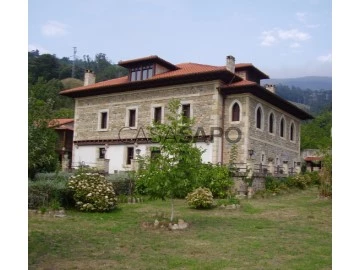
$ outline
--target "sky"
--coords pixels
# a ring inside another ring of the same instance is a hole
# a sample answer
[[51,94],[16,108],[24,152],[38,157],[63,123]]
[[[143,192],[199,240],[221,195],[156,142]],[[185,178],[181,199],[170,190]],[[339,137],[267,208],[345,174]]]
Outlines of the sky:
[[80,60],[84,54],[94,58],[97,53],[104,53],[112,63],[152,55],[156,55],[174,64],[190,62],[213,65],[225,65],[226,55],[233,55],[238,63],[251,63],[272,78],[287,78],[307,76],[332,76],[332,2],[328,0],[278,0],[274,1],[260,0],[171,0],[106,0],[102,1],[86,0],[64,0],[60,1],[38,0],[28,0],[28,51],[37,49],[42,53],[54,54],[58,57],[72,57],[75,46]]
[[358,66],[360,59],[360,41],[357,37],[359,21],[359,9],[357,1],[330,0],[262,0],[216,0],[184,0],[180,1],[150,0],[113,1],[69,0],[14,0],[0,2],[0,19],[2,62],[0,67],[2,94],[0,101],[0,113],[4,132],[0,132],[0,141],[5,142],[2,149],[6,156],[2,172],[2,187],[4,191],[0,197],[1,212],[7,219],[1,224],[0,236],[2,240],[0,246],[6,252],[0,263],[0,268],[26,269],[28,256],[27,197],[27,136],[27,97],[28,83],[27,50],[37,48],[43,53],[55,54],[59,57],[70,57],[73,53],[73,46],[77,47],[77,56],[88,55],[94,57],[96,53],[104,53],[114,62],[155,54],[175,64],[189,62],[217,65],[224,65],[226,55],[232,54],[238,62],[250,62],[273,78],[285,78],[309,75],[320,76],[331,76],[333,67],[332,85],[333,97],[333,202],[333,264],[332,269],[360,269],[360,261],[358,257],[358,244],[360,240],[360,221],[358,213],[360,183],[354,169],[358,166],[359,138],[357,121],[360,96],[357,88]]

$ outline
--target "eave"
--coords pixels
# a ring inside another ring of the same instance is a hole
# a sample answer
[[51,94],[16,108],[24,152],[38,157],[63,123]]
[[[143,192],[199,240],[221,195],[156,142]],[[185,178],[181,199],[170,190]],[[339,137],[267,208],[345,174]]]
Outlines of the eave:
[[247,85],[242,86],[236,85],[232,85],[220,87],[220,91],[223,95],[227,96],[233,94],[243,94],[248,93],[253,95],[275,106],[296,117],[301,120],[306,120],[315,118],[313,116],[297,107],[286,100],[264,88],[257,84]]
[[226,83],[231,82],[238,82],[242,80],[241,78],[235,75],[229,71],[224,69],[219,70],[196,73],[192,73],[180,75],[169,77],[144,80],[143,81],[123,82],[118,84],[110,85],[102,85],[100,84],[90,85],[87,87],[83,87],[66,90],[60,92],[60,95],[62,95],[75,98],[91,96],[108,94],[125,92],[158,87],[170,86],[183,84],[216,80],[220,80]]

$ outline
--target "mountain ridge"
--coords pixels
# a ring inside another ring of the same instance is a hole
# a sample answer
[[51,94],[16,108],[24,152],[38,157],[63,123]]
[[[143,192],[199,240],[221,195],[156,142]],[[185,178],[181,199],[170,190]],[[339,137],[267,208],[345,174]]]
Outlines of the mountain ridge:
[[287,78],[283,78],[265,79],[261,81],[261,85],[268,84],[280,84],[285,85],[291,87],[291,86],[298,87],[304,90],[308,89],[317,91],[320,90],[332,90],[332,77],[328,76],[302,76],[304,77]]

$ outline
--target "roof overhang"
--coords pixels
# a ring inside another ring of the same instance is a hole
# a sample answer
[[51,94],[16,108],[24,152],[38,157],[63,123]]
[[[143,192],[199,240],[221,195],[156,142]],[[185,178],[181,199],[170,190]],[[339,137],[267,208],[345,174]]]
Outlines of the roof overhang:
[[226,86],[220,87],[220,92],[225,96],[233,94],[241,94],[248,93],[253,95],[273,105],[302,120],[306,120],[315,118],[313,116],[297,107],[286,100],[264,88],[259,85],[256,84],[248,86]]
[[161,58],[156,55],[152,55],[154,56],[151,56],[140,58],[124,61],[120,61],[119,60],[118,65],[125,68],[129,68],[136,67],[140,64],[144,65],[156,63],[171,70],[175,70],[179,69],[178,67],[171,63]]
[[199,82],[216,80],[220,80],[226,83],[233,82],[237,82],[242,80],[241,78],[235,75],[231,72],[227,70],[224,69],[220,70],[210,71],[198,73],[192,73],[181,75],[163,78],[152,79],[141,81],[137,81],[122,83],[116,85],[96,87],[92,88],[92,87],[81,89],[72,89],[61,91],[60,94],[66,96],[75,98],[91,96],[124,92],[151,88],[169,86],[182,84]]
[[251,64],[238,64],[238,66],[235,65],[235,72],[240,71],[250,70],[250,71],[258,74],[260,79],[269,79],[270,77],[266,74]]

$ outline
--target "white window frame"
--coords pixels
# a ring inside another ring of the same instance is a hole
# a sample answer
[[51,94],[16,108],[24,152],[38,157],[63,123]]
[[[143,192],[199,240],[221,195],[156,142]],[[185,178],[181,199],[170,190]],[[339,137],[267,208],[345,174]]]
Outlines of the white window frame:
[[[256,130],[263,131],[264,129],[264,121],[265,123],[264,119],[265,113],[263,106],[259,102],[255,108],[255,126]],[[260,124],[260,128],[257,127],[257,112],[258,108],[260,108],[262,113],[262,118]]]
[[[233,124],[237,124],[241,122],[242,118],[241,116],[242,112],[242,106],[240,101],[236,99],[232,101],[229,107],[229,122]],[[232,121],[232,117],[233,107],[236,102],[239,106],[239,121]]]
[[156,108],[161,107],[161,122],[163,125],[164,121],[165,112],[165,108],[164,104],[155,104],[151,105],[151,124],[153,124],[154,120],[155,107]]
[[[137,129],[138,125],[139,111],[138,106],[131,106],[126,108],[125,122],[125,126],[129,128],[130,129]],[[135,114],[136,114],[135,121],[135,126],[131,127],[129,126],[130,118],[130,110],[134,110],[136,111]]]
[[[97,131],[108,131],[109,129],[109,109],[103,109],[98,111],[98,122]],[[105,112],[107,113],[107,117],[106,122],[107,124],[105,129],[101,128],[102,113],[103,113]]]

